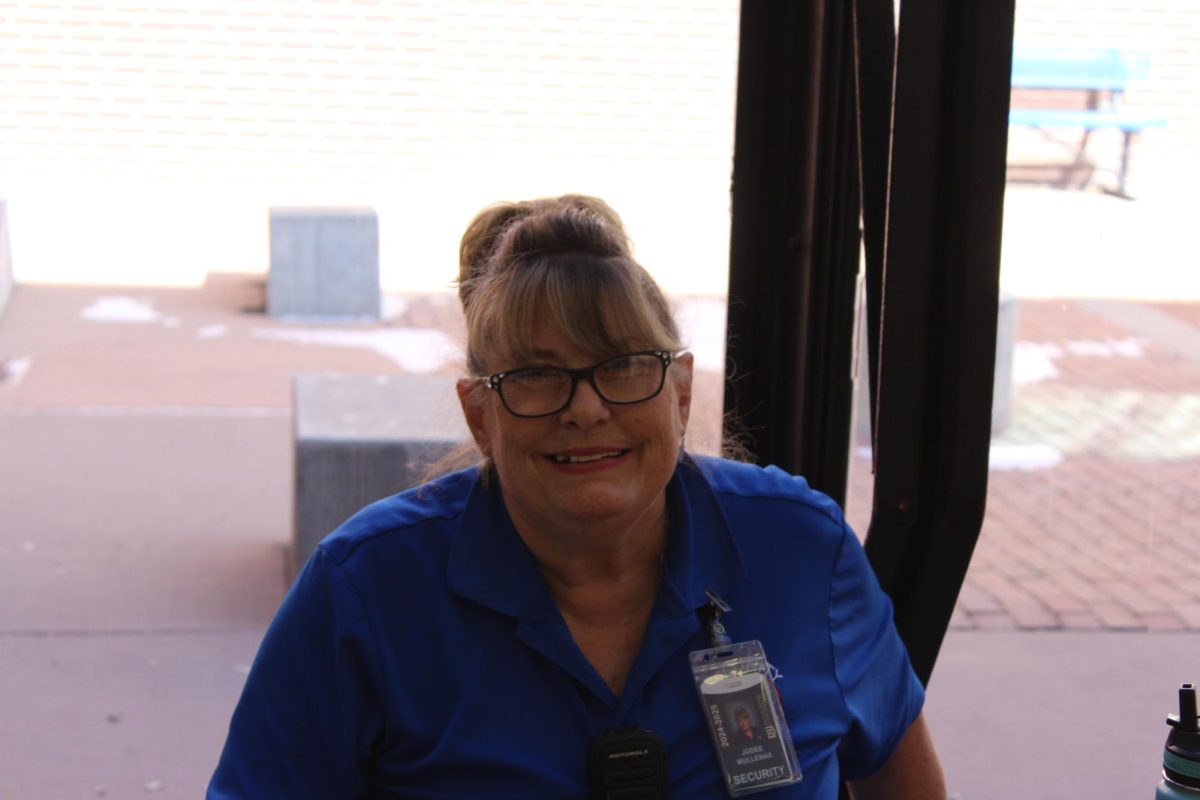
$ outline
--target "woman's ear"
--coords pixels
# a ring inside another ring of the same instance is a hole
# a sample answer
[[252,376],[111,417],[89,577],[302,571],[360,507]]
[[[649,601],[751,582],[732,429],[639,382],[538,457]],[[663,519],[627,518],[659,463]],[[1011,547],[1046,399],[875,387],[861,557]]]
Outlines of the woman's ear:
[[479,379],[464,378],[459,380],[455,386],[466,423],[480,452],[487,458],[491,458],[490,441],[485,423],[486,409],[481,394]]

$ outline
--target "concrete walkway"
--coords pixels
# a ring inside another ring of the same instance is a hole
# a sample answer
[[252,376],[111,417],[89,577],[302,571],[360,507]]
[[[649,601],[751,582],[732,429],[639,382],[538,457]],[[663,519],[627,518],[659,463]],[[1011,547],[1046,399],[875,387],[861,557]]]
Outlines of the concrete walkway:
[[1200,681],[1200,645],[1195,634],[1175,633],[950,631],[929,686],[926,712],[942,760],[952,800],[1072,800],[1091,797],[1103,800],[1150,800],[1161,777],[1162,748],[1167,734],[1166,714],[1176,712],[1179,683]]

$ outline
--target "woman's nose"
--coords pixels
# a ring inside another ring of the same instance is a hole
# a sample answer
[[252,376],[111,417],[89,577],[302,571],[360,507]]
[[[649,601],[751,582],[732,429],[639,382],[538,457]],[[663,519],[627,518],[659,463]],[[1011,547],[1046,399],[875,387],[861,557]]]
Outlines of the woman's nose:
[[586,426],[593,424],[609,417],[610,411],[608,404],[603,400],[589,380],[580,380],[576,386],[575,390],[570,402],[561,414],[561,419],[564,424],[572,424]]

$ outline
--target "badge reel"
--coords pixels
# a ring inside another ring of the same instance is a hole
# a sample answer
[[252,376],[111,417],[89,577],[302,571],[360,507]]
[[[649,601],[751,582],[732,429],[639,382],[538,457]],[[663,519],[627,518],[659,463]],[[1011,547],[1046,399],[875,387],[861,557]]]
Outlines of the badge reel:
[[801,781],[802,775],[781,704],[762,645],[758,640],[733,644],[720,620],[721,614],[730,611],[730,606],[713,591],[706,590],[710,601],[708,623],[712,648],[690,652],[690,662],[703,710],[730,795],[736,797]]

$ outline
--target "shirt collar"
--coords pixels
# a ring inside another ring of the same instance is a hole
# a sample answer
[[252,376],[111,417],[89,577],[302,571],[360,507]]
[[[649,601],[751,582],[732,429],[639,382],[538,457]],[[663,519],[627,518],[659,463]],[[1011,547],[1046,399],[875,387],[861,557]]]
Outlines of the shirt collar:
[[469,599],[517,619],[525,617],[541,596],[548,597],[543,577],[531,553],[520,538],[509,516],[498,487],[494,483],[486,484],[480,476],[475,481],[459,522],[450,550],[447,577],[451,590]]
[[703,472],[712,466],[710,460],[684,456],[668,488],[669,512],[671,531],[666,560],[666,572],[684,607],[692,611],[707,604],[706,590],[710,589],[721,595],[728,595],[737,581],[745,576],[745,568],[723,509]]
[[[450,587],[456,593],[520,620],[549,602],[549,594],[535,560],[513,526],[497,486],[477,479],[465,506],[451,548],[447,574]],[[708,459],[683,458],[667,488],[670,530],[665,566],[664,589],[673,593],[682,610],[694,610],[707,604],[706,588],[726,596],[745,573],[743,562],[718,499],[704,475]]]
[[627,678],[624,692],[618,700],[575,644],[549,592],[537,564],[511,522],[498,487],[476,481],[463,512],[450,551],[447,578],[453,592],[515,619],[514,636],[565,670],[624,719],[654,675],[701,629],[697,610],[707,604],[706,588],[725,595],[745,570],[720,505],[699,464],[687,458],[678,467],[667,489],[670,526],[663,578],[643,644]]

